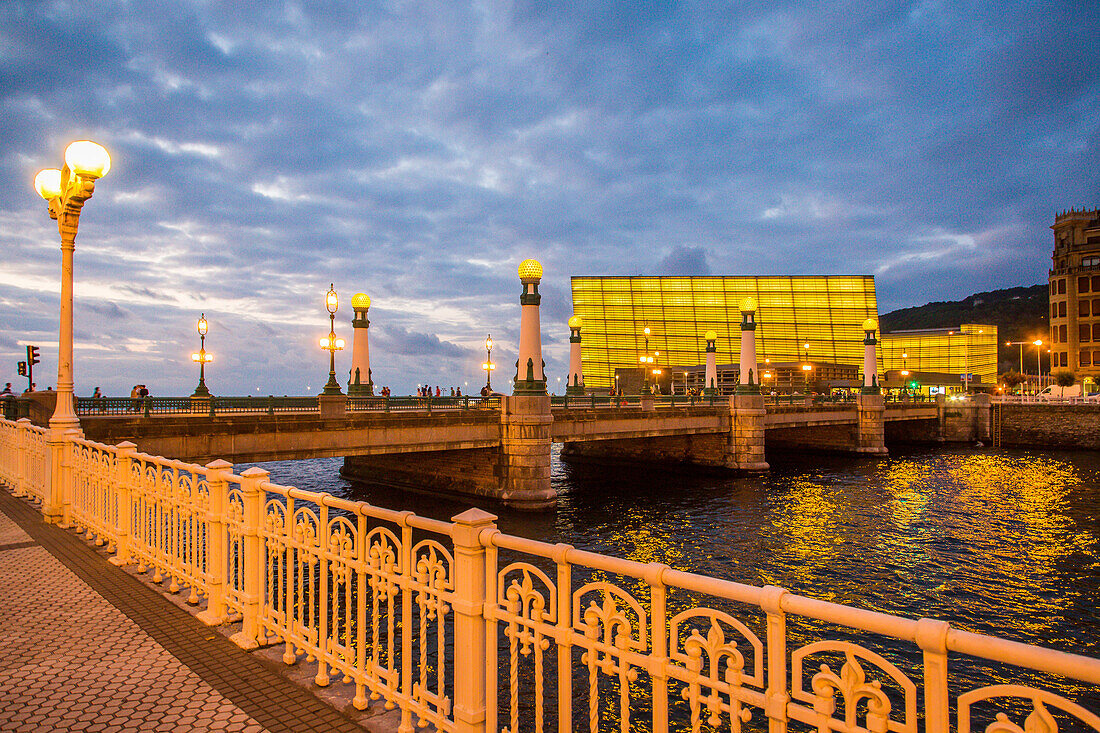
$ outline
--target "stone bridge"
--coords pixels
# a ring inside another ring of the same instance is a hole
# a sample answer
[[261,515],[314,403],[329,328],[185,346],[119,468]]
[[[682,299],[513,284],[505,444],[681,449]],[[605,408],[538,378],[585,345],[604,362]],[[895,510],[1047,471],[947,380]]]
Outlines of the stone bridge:
[[575,459],[621,460],[687,464],[709,469],[751,472],[768,470],[764,449],[774,447],[880,455],[889,435],[908,440],[970,440],[989,436],[989,400],[961,403],[885,403],[880,395],[860,395],[855,403],[774,405],[757,395],[738,395],[706,404],[662,404],[646,397],[626,405],[607,401],[589,406],[582,400],[552,406],[549,396],[504,396],[498,406],[472,406],[468,409],[341,412],[311,411],[209,415],[205,410],[146,416],[140,413],[81,416],[85,437],[103,443],[135,442],[140,452],[199,463],[220,459],[244,462],[344,457],[343,474],[350,478],[423,491],[492,498],[522,510],[551,507],[556,499],[550,484],[550,444],[563,443],[562,456]]

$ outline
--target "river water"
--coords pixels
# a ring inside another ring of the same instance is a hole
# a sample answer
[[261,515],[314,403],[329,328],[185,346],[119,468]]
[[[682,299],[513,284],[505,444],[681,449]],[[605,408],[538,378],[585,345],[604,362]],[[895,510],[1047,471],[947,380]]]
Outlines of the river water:
[[[541,514],[518,513],[484,503],[504,532],[647,562],[662,562],[678,569],[754,585],[774,584],[803,595],[902,616],[942,618],[961,628],[1092,656],[1100,656],[1100,455],[1090,452],[1049,452],[976,448],[892,449],[889,458],[871,459],[826,455],[770,454],[771,473],[754,477],[709,476],[643,467],[570,463],[553,456],[553,483],[560,497],[557,510]],[[471,506],[467,503],[351,484],[338,476],[341,458],[262,464],[274,481],[445,520]],[[1078,688],[1092,704],[1095,695]]]

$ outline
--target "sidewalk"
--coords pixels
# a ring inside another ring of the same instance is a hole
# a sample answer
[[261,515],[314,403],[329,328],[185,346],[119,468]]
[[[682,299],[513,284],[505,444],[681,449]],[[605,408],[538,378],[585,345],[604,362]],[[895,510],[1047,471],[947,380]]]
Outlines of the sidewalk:
[[0,614],[5,624],[0,639],[0,731],[158,731],[211,730],[240,732],[363,731],[374,727],[364,722],[362,726],[287,678],[271,660],[245,652],[122,569],[113,566],[73,532],[45,524],[35,507],[0,487]]

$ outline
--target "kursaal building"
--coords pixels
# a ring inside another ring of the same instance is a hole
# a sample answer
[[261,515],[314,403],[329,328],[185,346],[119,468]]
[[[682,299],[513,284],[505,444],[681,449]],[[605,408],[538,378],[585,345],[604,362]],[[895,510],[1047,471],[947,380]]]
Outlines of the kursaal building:
[[[706,363],[706,332],[716,332],[717,364],[738,364],[740,351],[740,303],[751,297],[756,303],[756,347],[761,374],[768,374],[768,365],[808,363],[861,369],[864,352],[864,320],[879,318],[873,275],[829,275],[825,276],[575,276],[571,279],[574,313],[583,320],[582,355],[585,387],[598,391],[610,389],[616,382],[616,371],[638,370],[641,357],[647,359],[645,370],[660,370],[667,384],[669,374]],[[958,381],[958,390],[967,382],[988,387],[996,383],[997,327],[969,324],[958,329],[896,334],[884,333],[878,354],[880,375],[894,370],[915,375],[935,372],[939,383]]]

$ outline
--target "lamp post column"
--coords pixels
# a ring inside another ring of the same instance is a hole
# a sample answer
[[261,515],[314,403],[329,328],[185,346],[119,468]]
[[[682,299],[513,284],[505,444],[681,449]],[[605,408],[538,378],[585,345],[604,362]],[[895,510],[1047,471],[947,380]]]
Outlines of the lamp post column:
[[520,297],[521,313],[519,355],[515,380],[514,394],[547,394],[541,348],[541,337],[539,307],[541,302],[538,286],[542,275],[542,267],[537,261],[529,259],[520,264],[519,273],[523,289]]
[[556,502],[556,494],[550,483],[550,453],[552,444],[550,400],[543,371],[539,314],[540,297],[538,287],[542,274],[542,265],[535,260],[529,258],[519,265],[519,276],[522,284],[519,352],[513,394],[501,400],[501,440],[499,464],[503,469],[500,474],[499,499],[507,505],[519,509],[540,509],[553,506]]
[[760,392],[758,377],[758,367],[755,338],[756,320],[755,322],[756,300],[750,296],[741,301],[740,308],[742,318],[741,325],[741,336],[739,370],[739,382],[736,392],[740,394],[756,394]]
[[368,317],[368,312],[371,301],[365,293],[358,293],[352,297],[352,306],[355,314],[352,321],[353,331],[352,362],[349,374],[348,396],[362,395],[373,396],[373,383],[369,359],[369,350],[368,331],[370,323]]
[[717,333],[712,330],[706,332],[704,337],[706,341],[706,358],[705,377],[703,395],[708,396],[713,396],[718,394],[716,379],[716,347]]
[[568,324],[570,331],[570,363],[568,379],[566,390],[566,395],[584,395],[584,381],[582,365],[582,348],[581,331],[583,322],[581,317],[574,315],[569,319]]
[[882,455],[888,453],[884,443],[885,427],[885,405],[878,381],[877,366],[877,340],[875,336],[878,326],[876,319],[868,318],[862,326],[865,333],[864,382],[860,393],[857,398],[858,430],[855,452],[863,454]]

